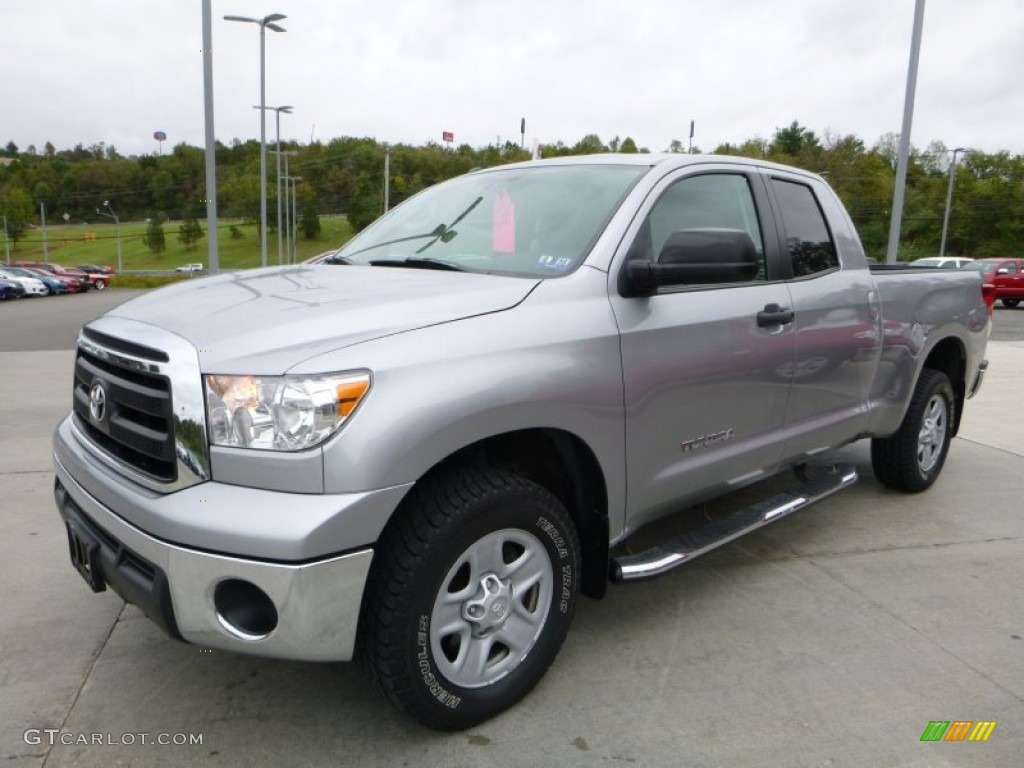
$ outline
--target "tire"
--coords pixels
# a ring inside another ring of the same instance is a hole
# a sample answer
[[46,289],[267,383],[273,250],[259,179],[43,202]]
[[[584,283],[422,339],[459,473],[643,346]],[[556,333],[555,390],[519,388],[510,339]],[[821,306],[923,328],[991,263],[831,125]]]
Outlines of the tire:
[[877,479],[889,487],[908,492],[921,492],[930,487],[941,473],[950,446],[955,410],[955,401],[952,386],[944,373],[931,369],[923,369],[909,406],[899,430],[890,437],[873,439],[871,445],[872,467]]
[[94,287],[99,291],[103,290],[107,287],[105,282],[103,281],[99,281],[99,280],[94,283]]
[[580,575],[580,549],[574,525],[560,501],[543,487],[505,470],[464,468],[428,479],[416,486],[378,544],[363,605],[359,633],[359,656],[377,687],[394,706],[429,728],[445,731],[468,729],[514,705],[537,684],[557,655],[573,617]]
[[1005,308],[1011,309],[1016,308],[1019,304],[1021,300],[1017,298],[1002,298],[1000,301]]

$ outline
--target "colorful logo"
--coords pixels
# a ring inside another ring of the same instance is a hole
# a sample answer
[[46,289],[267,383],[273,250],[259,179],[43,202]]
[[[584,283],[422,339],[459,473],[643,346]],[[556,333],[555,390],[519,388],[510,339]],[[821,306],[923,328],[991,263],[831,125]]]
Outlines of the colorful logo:
[[997,721],[931,721],[926,728],[920,739],[923,742],[945,741],[950,742],[975,741],[982,742],[988,740],[997,724]]

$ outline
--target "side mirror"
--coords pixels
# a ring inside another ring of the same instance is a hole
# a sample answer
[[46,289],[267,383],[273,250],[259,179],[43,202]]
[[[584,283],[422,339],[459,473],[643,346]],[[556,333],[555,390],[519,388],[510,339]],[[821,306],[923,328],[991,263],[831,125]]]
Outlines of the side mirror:
[[996,273],[998,275],[1005,275],[1009,274],[1009,270],[1006,268],[999,268]]
[[758,272],[757,251],[749,234],[743,230],[705,228],[674,231],[663,245],[657,261],[633,260],[626,264],[625,279],[622,293],[627,296],[650,296],[660,287],[676,285],[698,285],[745,282],[755,279]]

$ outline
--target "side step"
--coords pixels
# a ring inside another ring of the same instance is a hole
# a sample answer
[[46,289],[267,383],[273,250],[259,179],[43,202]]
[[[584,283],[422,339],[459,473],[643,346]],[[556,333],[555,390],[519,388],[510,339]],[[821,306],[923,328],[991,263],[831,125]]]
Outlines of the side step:
[[[768,499],[751,506],[737,510],[687,533],[667,539],[660,544],[642,552],[618,556],[611,559],[611,580],[616,583],[645,579],[660,575],[697,557],[833,494],[855,482],[858,476],[854,465],[841,464],[827,467],[802,467],[797,471],[798,484]],[[809,471],[814,471],[815,477],[808,477]]]

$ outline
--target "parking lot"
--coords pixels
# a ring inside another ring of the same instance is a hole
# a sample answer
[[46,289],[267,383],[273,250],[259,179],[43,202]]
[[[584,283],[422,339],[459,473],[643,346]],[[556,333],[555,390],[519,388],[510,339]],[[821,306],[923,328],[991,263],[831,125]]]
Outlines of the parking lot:
[[[174,642],[110,591],[94,597],[68,562],[65,534],[53,504],[49,434],[70,407],[72,348],[77,327],[135,292],[115,291],[0,304],[0,501],[5,529],[0,546],[0,758],[5,766],[215,765],[278,766],[1019,766],[1024,752],[1024,537],[1020,388],[1024,378],[1024,310],[996,309],[988,378],[979,396],[970,402],[943,475],[931,492],[911,497],[885,489],[872,478],[867,445],[853,445],[840,453],[858,466],[862,479],[851,489],[654,581],[612,588],[604,601],[582,600],[565,648],[539,687],[522,704],[469,732],[438,735],[394,713],[354,665],[313,665],[240,657]],[[926,727],[933,721],[996,721],[987,742],[921,742]]]

